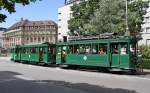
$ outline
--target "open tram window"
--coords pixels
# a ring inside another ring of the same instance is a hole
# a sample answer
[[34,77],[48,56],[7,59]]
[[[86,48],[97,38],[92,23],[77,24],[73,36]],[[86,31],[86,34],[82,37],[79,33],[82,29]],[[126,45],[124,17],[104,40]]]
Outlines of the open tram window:
[[120,54],[123,55],[128,54],[128,43],[121,43],[121,45]]
[[46,54],[46,48],[42,48],[42,53]]
[[26,54],[26,49],[24,48],[22,48],[24,54],[25,52]]
[[98,54],[98,44],[92,44],[92,54]]
[[85,49],[86,54],[92,54],[92,51],[91,44],[87,44],[86,47],[86,51]]
[[99,47],[98,54],[107,54],[107,44],[99,44]]
[[62,51],[61,46],[60,46],[58,47],[57,48],[57,54],[61,54],[61,49]]
[[76,54],[80,53],[79,52],[79,45],[74,45],[73,49],[73,53]]
[[136,44],[134,43],[132,44],[130,44],[130,51],[132,54],[136,54],[137,50],[136,52]]
[[117,43],[113,43],[112,46],[112,53],[115,54],[119,54],[119,49],[118,51],[119,44]]
[[71,54],[73,53],[73,46],[71,44],[69,47],[68,53]]
[[26,48],[26,53],[29,53],[30,52],[29,48]]
[[48,53],[55,54],[55,48],[52,46],[50,46],[48,51],[50,52]]
[[85,45],[80,45],[80,54],[85,54],[86,53],[86,49]]
[[37,51],[37,48],[32,48],[31,53],[37,53],[38,49]]

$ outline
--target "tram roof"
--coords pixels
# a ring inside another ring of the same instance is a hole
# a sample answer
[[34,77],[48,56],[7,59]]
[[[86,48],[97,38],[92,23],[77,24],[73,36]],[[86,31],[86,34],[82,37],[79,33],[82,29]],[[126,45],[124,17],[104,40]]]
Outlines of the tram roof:
[[17,45],[15,46],[22,47],[39,47],[52,46],[56,44],[44,43],[37,43],[35,44],[31,44],[21,45]]
[[78,44],[86,44],[99,43],[106,43],[113,42],[111,43],[115,42],[113,43],[122,42],[134,42],[138,41],[134,38],[131,38],[126,37],[122,38],[116,38],[102,39],[90,39],[78,40],[80,39],[76,40],[73,40],[65,42],[60,42],[56,44],[59,45],[65,45]]

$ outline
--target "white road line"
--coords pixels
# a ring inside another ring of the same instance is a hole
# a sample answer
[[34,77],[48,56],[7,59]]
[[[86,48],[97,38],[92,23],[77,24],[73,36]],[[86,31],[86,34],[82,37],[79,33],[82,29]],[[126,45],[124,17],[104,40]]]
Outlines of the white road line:
[[13,77],[25,80],[35,80],[27,77],[26,77],[19,75],[17,75]]

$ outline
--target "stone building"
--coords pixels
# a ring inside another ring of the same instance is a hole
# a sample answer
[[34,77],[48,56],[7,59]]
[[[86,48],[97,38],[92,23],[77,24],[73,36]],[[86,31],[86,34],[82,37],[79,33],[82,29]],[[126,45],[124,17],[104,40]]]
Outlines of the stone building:
[[56,43],[57,39],[57,24],[53,21],[34,21],[24,20],[22,19],[21,21],[16,23],[9,28],[3,33],[3,35],[4,45],[3,43],[4,48],[10,48],[15,45],[22,45],[29,44],[42,43],[47,42],[52,43]]
[[0,27],[0,48],[3,48],[3,34],[6,29],[7,28],[4,28]]

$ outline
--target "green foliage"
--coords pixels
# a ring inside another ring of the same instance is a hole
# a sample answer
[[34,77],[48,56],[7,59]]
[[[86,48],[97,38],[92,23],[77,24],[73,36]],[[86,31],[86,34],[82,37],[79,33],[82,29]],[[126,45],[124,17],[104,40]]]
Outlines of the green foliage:
[[[126,23],[125,25],[126,20],[126,16],[125,15],[126,11],[125,11],[126,9],[125,4],[126,6],[125,0],[89,0],[87,1],[83,0],[78,4],[74,4],[71,9],[73,12],[73,18],[72,18],[67,22],[69,23],[70,35],[78,34],[93,33],[99,33],[112,32],[116,32],[120,34],[124,34],[126,27]],[[149,0],[144,2],[141,0],[130,0],[130,3],[128,0],[128,21],[129,31],[134,34],[135,33],[137,33],[141,31],[141,25],[143,21],[143,16],[146,12],[146,7],[147,9]]]
[[[0,0],[0,10],[4,10],[3,9],[9,12],[10,13],[12,13],[16,12],[15,7],[16,3],[17,4],[27,5],[31,3],[29,2],[42,1],[40,0]],[[0,13],[0,22],[4,22],[7,17],[5,14]]]
[[143,69],[150,69],[150,59],[143,59],[141,63],[140,64]]
[[142,58],[147,58],[148,59],[149,58],[150,60],[150,46],[147,46],[143,45],[139,47],[140,52],[139,50],[140,55],[142,55]]

